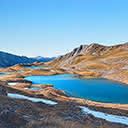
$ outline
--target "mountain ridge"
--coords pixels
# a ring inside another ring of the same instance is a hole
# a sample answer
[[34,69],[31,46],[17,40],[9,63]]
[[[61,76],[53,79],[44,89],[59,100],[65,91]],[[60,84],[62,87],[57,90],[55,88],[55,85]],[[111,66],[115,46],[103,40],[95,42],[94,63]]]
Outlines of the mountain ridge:
[[36,58],[37,57],[33,58],[32,57],[30,58],[31,57],[21,56],[17,55],[6,52],[0,51],[0,67],[7,67],[12,66],[16,64],[23,63],[33,63],[37,61],[42,62],[47,62],[53,59],[54,58],[50,58],[40,57],[40,59]]
[[128,65],[127,67],[128,61],[128,43],[121,44],[117,45],[110,46],[106,46],[94,43],[95,44],[86,45],[82,45],[79,47],[74,49],[70,52],[62,56],[60,56],[53,60],[46,63],[47,64],[54,67],[59,68],[66,69],[64,70],[72,71],[78,74],[83,75],[86,77],[97,77],[111,79],[120,82],[127,83],[128,85]]

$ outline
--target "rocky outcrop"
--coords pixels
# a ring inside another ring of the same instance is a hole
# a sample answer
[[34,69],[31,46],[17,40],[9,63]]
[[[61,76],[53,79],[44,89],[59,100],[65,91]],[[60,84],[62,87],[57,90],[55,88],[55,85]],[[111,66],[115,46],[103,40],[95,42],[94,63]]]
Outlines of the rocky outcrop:
[[83,113],[81,109],[75,104],[71,102],[65,103],[60,103],[54,106],[48,105],[38,102],[39,103],[34,103],[30,101],[26,100],[14,99],[6,97],[1,97],[0,95],[0,127],[3,128],[49,128],[79,128],[77,127],[84,128],[109,128],[127,128],[127,126],[122,124],[114,123],[106,121],[102,119],[97,118],[89,114],[85,113]]

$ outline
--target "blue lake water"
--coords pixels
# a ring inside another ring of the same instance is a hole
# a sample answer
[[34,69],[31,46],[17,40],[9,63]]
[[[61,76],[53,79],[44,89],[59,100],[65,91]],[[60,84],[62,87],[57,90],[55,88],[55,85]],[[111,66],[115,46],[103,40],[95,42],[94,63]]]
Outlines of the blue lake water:
[[51,67],[43,66],[25,66],[25,68],[34,69],[47,69]]
[[27,89],[31,90],[38,90],[42,88],[39,87],[32,87]]
[[25,68],[34,69],[40,69],[42,67],[37,66],[39,67],[35,66],[24,66]]
[[16,71],[19,72],[24,73],[24,70],[18,70],[20,71]]
[[46,76],[30,76],[25,78],[25,79],[30,80],[34,83],[32,84],[53,84],[56,89],[64,90],[69,96],[78,97],[88,99],[94,101],[108,103],[115,103],[124,104],[128,104],[128,85],[123,84],[115,82],[110,80],[102,79],[82,79],[71,74],[64,74],[64,75]]

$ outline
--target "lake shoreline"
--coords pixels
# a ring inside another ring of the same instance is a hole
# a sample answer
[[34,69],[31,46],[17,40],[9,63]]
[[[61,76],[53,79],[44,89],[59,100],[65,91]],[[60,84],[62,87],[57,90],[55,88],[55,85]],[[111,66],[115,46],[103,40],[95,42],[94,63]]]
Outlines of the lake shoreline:
[[[27,69],[19,66],[16,66],[6,69],[6,71],[11,71],[8,75],[1,78],[2,81],[4,81],[4,85],[1,85],[5,88],[6,88],[13,98],[8,97],[9,99],[5,98],[7,99],[7,103],[8,105],[8,100],[11,100],[13,103],[16,100],[18,107],[20,104],[20,102],[28,102],[34,105],[34,104],[38,106],[39,104],[39,106],[43,103],[40,104],[40,103],[44,98],[46,102],[47,101],[52,101],[53,103],[57,103],[57,105],[55,105],[55,109],[54,109],[53,113],[56,113],[58,108],[57,106],[61,106],[59,108],[59,113],[63,113],[63,111],[67,111],[67,107],[71,110],[67,113],[69,113],[73,115],[71,118],[75,117],[74,116],[74,114],[76,114],[78,110],[78,106],[87,107],[89,110],[98,112],[103,113],[106,115],[108,115],[110,114],[123,117],[124,116],[128,117],[128,112],[127,114],[128,108],[128,104],[123,105],[119,104],[113,104],[94,102],[89,100],[78,98],[71,97],[67,96],[65,92],[62,90],[58,90],[54,88],[54,85],[51,85],[48,83],[44,85],[36,85],[32,84],[32,81],[25,80],[25,77],[29,76],[38,75],[43,75],[48,76],[52,74],[53,76],[57,74],[63,74],[67,73],[72,74],[72,72],[63,71],[59,69],[51,69],[46,70],[46,69],[41,70],[37,69]],[[78,118],[82,119],[82,124],[80,123],[78,126],[84,124],[84,127],[87,121],[90,122],[91,120],[91,124],[97,125],[96,121],[97,122],[105,122],[100,125],[102,126],[105,124],[104,128],[119,127],[124,128],[128,126],[124,125],[123,125],[119,123],[110,122],[101,118],[95,117],[95,115],[85,113],[82,109],[79,108],[79,111],[77,117]],[[15,99],[13,95],[11,94],[16,94],[17,97],[20,93],[20,95],[24,95],[20,98],[29,97],[31,97],[29,99],[31,100],[35,98],[38,102],[37,103],[31,102],[26,99]],[[84,114],[89,116],[89,119],[84,120],[80,117]],[[31,90],[32,87],[37,87],[42,89],[39,90]],[[42,108],[46,110],[47,111],[53,111],[51,110],[50,110],[46,107],[45,109],[42,105]],[[77,106],[77,107],[76,110],[75,108],[70,106]],[[25,72],[17,72],[20,71],[22,70]],[[26,115],[28,112],[29,111],[26,111]],[[90,124],[88,127],[89,128],[90,127],[91,128]],[[69,105],[67,104],[71,104],[72,105],[67,106]],[[30,120],[32,120],[30,115]],[[21,115],[20,119],[21,117],[24,119]],[[38,108],[38,107],[36,108],[37,110]],[[60,119],[62,117],[61,115]],[[79,121],[79,119],[76,120]]]
[[[95,109],[99,108],[97,109],[104,111],[108,111],[103,109],[109,109],[111,110],[110,113],[113,113],[112,110],[116,109],[120,109],[116,111],[126,111],[128,110],[128,104],[123,105],[121,104],[114,104],[102,103],[96,102],[89,100],[79,98],[75,98],[66,96],[63,90],[62,90],[60,95],[59,93],[61,92],[57,91],[54,90],[57,90],[53,87],[48,87],[46,91],[46,92],[44,91],[43,93],[43,91],[36,94],[36,93],[29,90],[30,91],[26,91],[23,87],[19,88],[19,86],[12,86],[7,88],[11,89],[10,90],[12,89],[14,93],[16,91],[21,93],[24,94],[31,96],[33,95],[34,96],[39,95],[44,93],[45,96],[43,95],[38,97],[45,97],[47,99],[49,99],[60,102],[73,102],[80,105],[90,106],[90,107]],[[39,73],[43,71],[38,69],[27,69],[22,66],[22,67],[19,65],[15,65],[17,66],[14,66],[10,68],[6,69],[6,71],[11,69],[12,70],[18,71],[20,70],[24,70],[24,72],[18,73],[15,72],[15,75],[10,75],[7,77],[3,77],[2,79],[6,81],[14,81],[14,82],[18,81],[22,80],[20,81],[25,81],[25,79],[24,78],[28,76],[32,76],[36,74],[36,75],[40,75],[41,74]],[[67,72],[68,71],[64,71],[61,69],[57,69],[52,68],[45,70],[44,68],[43,70],[47,73],[43,74],[43,72],[41,75],[51,75],[51,72],[48,71],[53,70],[54,70],[54,74],[53,72],[52,75],[61,74],[67,73]],[[45,93],[46,93],[47,92],[54,93],[55,96],[51,97],[53,96],[50,97],[46,94]],[[115,113],[121,115],[121,112],[113,112]],[[29,83],[31,87],[32,83],[31,80]],[[73,72],[69,71],[68,73],[71,74]],[[48,82],[47,84],[49,84]],[[122,112],[124,113],[126,112]]]

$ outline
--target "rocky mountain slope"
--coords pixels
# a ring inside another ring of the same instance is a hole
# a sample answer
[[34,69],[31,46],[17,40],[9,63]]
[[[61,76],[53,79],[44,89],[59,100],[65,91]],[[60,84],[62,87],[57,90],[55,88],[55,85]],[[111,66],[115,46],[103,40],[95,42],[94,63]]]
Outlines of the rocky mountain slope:
[[12,54],[0,51],[0,67],[6,67],[21,63],[32,63],[37,61],[42,62],[46,62],[53,59],[54,58],[50,58],[40,57],[40,59],[38,58],[30,58],[23,56],[19,56]]
[[83,45],[79,46],[81,47],[76,48],[72,51],[71,52],[66,54],[67,55],[60,56],[57,58],[47,63],[49,65],[55,66],[56,67],[74,71],[74,72],[79,74],[84,75],[87,77],[98,77],[110,79],[122,82],[128,84],[128,43],[126,43],[122,44],[113,46],[104,46],[99,44]]

